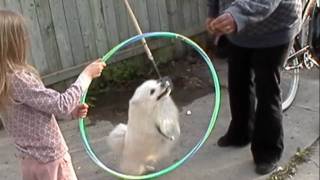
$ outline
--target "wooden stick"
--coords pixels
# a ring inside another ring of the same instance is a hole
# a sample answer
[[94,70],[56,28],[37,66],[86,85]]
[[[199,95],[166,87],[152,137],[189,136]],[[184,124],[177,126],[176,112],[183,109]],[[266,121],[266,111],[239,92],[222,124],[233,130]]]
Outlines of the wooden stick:
[[[136,30],[139,34],[139,35],[143,34],[143,33],[134,14],[132,8],[131,9],[130,5],[127,0],[124,0],[126,7],[130,16],[132,20]],[[153,61],[154,61],[154,58],[146,42],[145,38],[143,38],[142,41],[142,43],[149,59]]]
[[[148,57],[148,58],[152,63],[154,67],[159,78],[161,79],[161,75],[158,69],[153,56],[149,48],[145,39],[144,37],[142,40],[141,40]],[[127,0],[124,0],[126,7],[131,18],[135,27],[137,32],[138,32],[140,36],[141,35],[143,34],[141,29],[135,16],[131,7],[130,6],[130,5]]]

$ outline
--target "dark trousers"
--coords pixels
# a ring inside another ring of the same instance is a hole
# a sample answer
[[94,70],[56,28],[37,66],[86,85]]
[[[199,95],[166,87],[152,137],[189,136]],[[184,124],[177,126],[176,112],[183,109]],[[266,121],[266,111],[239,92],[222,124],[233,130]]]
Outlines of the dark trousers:
[[273,162],[279,160],[281,156],[284,147],[283,142],[282,112],[281,105],[280,74],[280,68],[287,56],[288,52],[289,43],[287,44],[270,48],[258,48],[260,49],[238,47],[232,44],[230,49],[228,73],[229,90],[231,114],[232,118],[227,135],[235,141],[242,142],[251,142],[251,149],[255,163]]

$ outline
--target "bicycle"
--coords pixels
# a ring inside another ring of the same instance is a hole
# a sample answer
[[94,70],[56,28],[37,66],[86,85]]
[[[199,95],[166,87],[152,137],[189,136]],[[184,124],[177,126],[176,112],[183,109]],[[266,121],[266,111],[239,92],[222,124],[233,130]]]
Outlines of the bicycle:
[[302,13],[302,27],[300,32],[295,38],[293,46],[287,59],[284,63],[283,68],[281,73],[282,81],[281,79],[282,99],[283,99],[282,108],[283,111],[287,110],[292,104],[296,96],[298,90],[300,77],[299,79],[300,70],[305,69],[309,70],[315,67],[319,68],[320,61],[315,48],[312,43],[313,38],[313,34],[315,19],[317,13],[320,13],[320,0],[308,0],[304,6]]

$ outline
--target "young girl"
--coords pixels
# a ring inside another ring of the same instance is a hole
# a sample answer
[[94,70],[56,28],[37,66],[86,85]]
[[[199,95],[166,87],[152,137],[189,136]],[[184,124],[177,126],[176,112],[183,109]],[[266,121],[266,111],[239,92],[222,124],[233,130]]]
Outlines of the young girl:
[[72,165],[70,156],[68,152],[68,148],[59,128],[55,117],[69,119],[87,116],[88,105],[79,105],[81,95],[88,87],[92,79],[100,76],[101,72],[106,65],[100,60],[95,61],[86,67],[79,77],[64,93],[60,93],[54,90],[46,88],[41,81],[39,76],[35,70],[27,64],[26,60],[28,48],[28,37],[24,20],[22,16],[7,10],[0,10],[0,111],[5,128],[14,141],[21,163],[23,180],[73,180],[77,179]]

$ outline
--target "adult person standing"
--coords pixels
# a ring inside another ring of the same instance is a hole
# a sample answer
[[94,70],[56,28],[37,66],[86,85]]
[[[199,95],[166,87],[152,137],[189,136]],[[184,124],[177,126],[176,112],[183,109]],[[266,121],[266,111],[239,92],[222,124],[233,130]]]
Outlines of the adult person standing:
[[266,174],[272,171],[277,167],[277,163],[280,159],[284,148],[283,141],[282,112],[281,103],[280,74],[281,65],[287,57],[290,45],[295,35],[299,32],[301,21],[301,0],[208,0],[209,14],[206,23],[207,30],[215,37],[226,36],[229,42],[228,71],[228,78],[230,102],[231,114],[232,118],[227,133],[218,140],[218,146],[223,147],[233,146],[240,147],[245,146],[251,142],[251,150],[256,167],[255,171],[259,174]]

